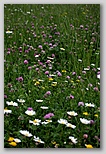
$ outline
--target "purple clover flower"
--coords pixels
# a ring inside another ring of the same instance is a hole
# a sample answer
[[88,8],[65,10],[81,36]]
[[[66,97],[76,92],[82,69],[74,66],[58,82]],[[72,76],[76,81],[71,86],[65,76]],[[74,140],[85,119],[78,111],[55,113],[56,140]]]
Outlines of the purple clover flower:
[[53,59],[55,56],[55,54],[52,54]]
[[86,71],[82,71],[83,74],[86,74]]
[[76,73],[77,72],[72,72],[72,75],[75,75]]
[[36,68],[36,71],[39,71],[39,68]]
[[29,65],[28,70],[31,70],[32,68],[32,66],[30,66]]
[[98,87],[94,87],[94,89],[93,87],[94,91],[98,91]]
[[5,95],[4,93],[4,99],[8,98],[7,97],[6,93]]
[[51,64],[49,63],[52,61],[48,60],[46,62],[47,64]]
[[23,80],[23,77],[22,76],[15,79],[18,80],[20,82],[24,81]]
[[28,107],[27,111],[28,110],[30,111],[34,109],[32,107]]
[[94,120],[90,120],[90,124],[92,125],[96,122]]
[[74,96],[72,95],[70,95],[70,99],[74,99]]
[[65,77],[68,79],[70,79],[70,76]]
[[29,53],[29,51],[27,50],[25,50],[25,53]]
[[10,54],[10,51],[8,51],[7,54]]
[[84,106],[84,103],[83,102],[79,102],[78,105],[79,106]]
[[90,83],[87,85],[90,87],[94,86]]
[[57,74],[58,76],[62,76],[62,75],[59,71]]
[[24,60],[24,64],[28,64],[28,60]]
[[52,92],[48,91],[47,90],[46,95],[50,95],[51,93]]
[[45,71],[45,74],[48,75],[49,75],[49,71]]
[[39,45],[38,48],[43,49],[42,45]]
[[44,116],[45,119],[50,118],[55,115],[53,113],[49,113]]
[[83,137],[85,139],[89,138],[88,137],[88,134],[84,134]]
[[81,25],[80,24],[80,28],[83,28],[85,26]]

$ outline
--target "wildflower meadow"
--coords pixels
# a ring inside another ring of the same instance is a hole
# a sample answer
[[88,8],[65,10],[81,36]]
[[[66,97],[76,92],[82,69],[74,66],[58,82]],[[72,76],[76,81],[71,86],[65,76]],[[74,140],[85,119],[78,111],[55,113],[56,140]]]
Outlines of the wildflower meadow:
[[4,4],[4,148],[100,148],[100,5],[98,4]]

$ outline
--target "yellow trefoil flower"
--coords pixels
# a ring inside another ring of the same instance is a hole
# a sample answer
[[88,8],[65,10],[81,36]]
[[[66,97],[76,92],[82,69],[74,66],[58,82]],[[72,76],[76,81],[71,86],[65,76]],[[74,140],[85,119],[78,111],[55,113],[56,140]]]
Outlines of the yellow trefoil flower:
[[53,144],[56,144],[56,142],[54,141],[50,142]]
[[9,137],[8,141],[11,142],[15,139],[13,137]]
[[88,112],[83,112],[84,115],[89,115]]
[[80,82],[80,80],[76,80],[76,82]]
[[93,148],[93,146],[89,144],[87,144],[89,145],[85,144],[86,148]]
[[57,82],[54,82],[50,85],[55,86],[57,85]]
[[16,146],[18,144],[15,142],[10,142],[9,144],[13,146]]
[[53,79],[54,78],[49,78],[49,81],[52,81]]
[[98,114],[93,115],[98,118]]
[[66,70],[62,70],[62,72],[66,72]]
[[35,81],[37,82],[33,85],[39,85],[41,83],[39,81]]

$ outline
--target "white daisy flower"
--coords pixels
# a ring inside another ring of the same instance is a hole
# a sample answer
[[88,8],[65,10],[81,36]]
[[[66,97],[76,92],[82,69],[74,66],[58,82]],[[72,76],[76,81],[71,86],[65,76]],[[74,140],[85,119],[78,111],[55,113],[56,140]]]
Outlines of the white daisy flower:
[[51,120],[47,120],[41,123],[43,124],[47,124],[53,121]]
[[95,66],[95,64],[91,64],[91,66]]
[[69,122],[68,121],[64,119],[60,119],[59,121],[58,119],[58,123],[62,124],[66,124],[65,125]]
[[80,62],[82,62],[82,60],[80,59],[77,60]]
[[61,48],[59,49],[64,51],[66,49],[63,48]]
[[38,81],[43,82],[44,82],[44,80],[38,79]]
[[41,55],[35,55],[36,58],[40,56]]
[[99,75],[98,73],[97,78],[100,79],[100,74]]
[[48,107],[44,106],[39,107],[42,109],[48,109]]
[[13,32],[8,30],[7,32],[6,30],[6,34],[12,34]]
[[36,100],[36,102],[43,102],[43,100]]
[[90,103],[85,103],[85,106],[88,107],[95,107],[95,105]]
[[72,123],[67,123],[66,126],[74,129],[76,128],[76,126],[71,124]]
[[51,78],[53,76],[57,76],[54,74],[50,74]]
[[29,120],[29,123],[33,123],[33,125],[40,125],[41,120],[37,119],[36,119],[33,121]]
[[75,139],[73,136],[69,136],[69,139],[71,139],[71,141],[75,144],[78,142],[76,137]]
[[55,58],[50,57],[46,57],[49,59],[53,60]]
[[68,83],[68,81],[66,79],[64,82]]
[[27,14],[30,14],[32,12],[27,12]]
[[67,114],[69,114],[71,116],[77,116],[78,114],[74,111],[68,111]]
[[49,123],[45,121],[40,124],[47,124]]
[[90,70],[90,68],[84,68],[84,71]]
[[30,133],[28,132],[30,131],[24,130],[20,130],[19,132],[23,135],[27,136],[28,137],[34,136]]
[[13,140],[17,143],[20,143],[22,141],[20,139],[16,138]]
[[45,144],[44,143],[44,141],[42,141],[39,137],[34,136],[34,139],[32,139],[36,142]]
[[4,109],[4,114],[7,113],[5,114],[12,113],[12,110]]
[[88,120],[84,118],[80,118],[81,123],[86,124],[90,124],[90,120]]
[[12,101],[10,102],[7,101],[6,104],[9,105],[14,106],[18,106],[18,103]]
[[30,116],[37,114],[36,113],[36,112],[32,110],[30,111],[28,110],[24,112],[26,113],[26,114]]
[[17,99],[18,102],[23,103],[26,101],[23,99]]
[[97,68],[100,72],[100,68],[101,67]]

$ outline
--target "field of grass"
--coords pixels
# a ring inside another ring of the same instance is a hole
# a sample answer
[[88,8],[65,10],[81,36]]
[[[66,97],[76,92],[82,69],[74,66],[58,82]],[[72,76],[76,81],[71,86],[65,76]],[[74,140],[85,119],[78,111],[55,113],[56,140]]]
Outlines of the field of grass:
[[27,4],[5,4],[4,7],[4,148],[100,148],[100,5],[92,4],[78,4],[62,5],[64,4],[52,5],[48,4],[42,5],[35,4],[31,5]]

